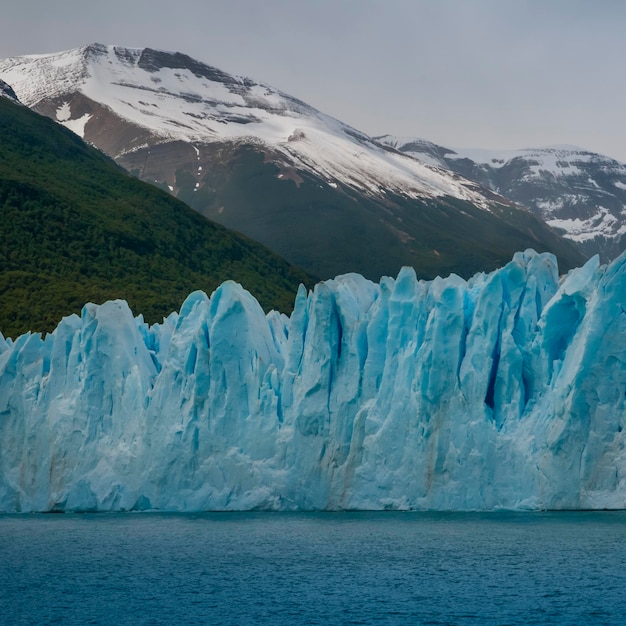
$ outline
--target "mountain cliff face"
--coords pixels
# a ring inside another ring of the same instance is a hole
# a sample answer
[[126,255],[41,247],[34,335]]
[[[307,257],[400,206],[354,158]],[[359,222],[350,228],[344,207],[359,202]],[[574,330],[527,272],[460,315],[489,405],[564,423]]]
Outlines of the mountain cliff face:
[[0,79],[0,97],[5,97],[14,101],[18,103],[18,98],[10,85]]
[[265,314],[254,298],[233,282],[223,284],[209,297],[196,291],[162,324],[150,326],[134,317],[123,300],[84,306],[81,316],[66,317],[47,337],[27,334],[7,343],[0,337],[0,511],[159,509],[163,510],[470,509],[533,509],[624,508],[626,504],[626,254],[608,266],[600,266],[596,257],[561,280],[554,256],[526,251],[492,274],[419,281],[410,267],[376,284],[356,275],[345,275],[298,293],[292,315]]
[[599,253],[604,262],[614,258],[626,248],[626,165],[608,157],[571,146],[562,146],[512,151],[465,150],[455,151],[420,139],[395,137],[388,135],[377,138],[382,142],[429,164],[447,168],[465,177],[489,188],[526,207],[567,238],[578,243],[588,256]]
[[364,134],[267,85],[227,74],[182,54],[146,49],[131,49],[97,44],[57,54],[21,57],[0,61],[0,73],[25,104],[61,123],[107,153],[136,176],[164,188],[209,218],[242,232],[272,248],[287,259],[323,278],[356,270],[372,278],[396,273],[402,265],[413,265],[422,277],[455,272],[467,276],[478,270],[495,268],[505,262],[517,250],[529,247],[556,252],[566,268],[582,260],[578,253],[537,219],[491,191],[439,167],[431,167],[376,142]]

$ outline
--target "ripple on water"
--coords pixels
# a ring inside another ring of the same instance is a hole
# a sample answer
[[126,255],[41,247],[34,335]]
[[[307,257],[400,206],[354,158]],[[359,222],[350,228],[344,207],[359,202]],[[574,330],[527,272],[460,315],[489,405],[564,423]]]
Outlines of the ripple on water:
[[626,512],[604,513],[530,513],[448,514],[426,513],[333,513],[305,514],[253,513],[175,515],[169,514],[113,514],[0,516],[0,614],[6,624],[59,623],[208,624],[535,624],[622,623],[626,612],[626,541]]

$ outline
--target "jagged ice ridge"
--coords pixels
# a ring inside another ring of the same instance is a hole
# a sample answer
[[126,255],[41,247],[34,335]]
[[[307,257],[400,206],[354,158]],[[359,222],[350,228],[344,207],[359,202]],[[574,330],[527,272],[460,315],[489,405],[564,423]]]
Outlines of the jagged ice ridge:
[[158,325],[149,326],[132,314],[124,300],[84,306],[81,317],[68,316],[45,339],[35,333],[0,342],[0,511],[88,510],[385,509],[530,509],[623,508],[626,504],[626,459],[624,425],[626,414],[626,254],[605,267],[595,258],[560,280],[554,256],[526,251],[500,270],[465,281],[456,276],[424,283],[408,268],[376,285],[355,274],[318,284],[312,292],[300,288],[291,318],[272,312],[266,316],[254,298],[236,283],[226,282],[209,298],[202,292],[191,293],[180,309]]

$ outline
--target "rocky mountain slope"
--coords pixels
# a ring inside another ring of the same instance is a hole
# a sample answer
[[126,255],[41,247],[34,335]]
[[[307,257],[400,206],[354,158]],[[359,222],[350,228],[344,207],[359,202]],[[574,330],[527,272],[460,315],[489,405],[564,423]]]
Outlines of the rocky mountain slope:
[[556,252],[565,268],[580,262],[580,255],[539,220],[493,192],[439,167],[432,167],[382,145],[362,133],[267,85],[230,75],[179,53],[96,45],[60,53],[0,60],[0,77],[10,83],[22,102],[64,125],[105,152],[138,177],[163,187],[203,214],[260,241],[292,262],[323,278],[354,270],[374,279],[397,272],[402,265],[413,265],[424,278],[453,271],[465,276],[502,265],[518,250],[529,247]]
[[0,79],[0,97],[4,97],[12,100],[18,103],[18,98],[10,85]]
[[456,151],[420,139],[387,135],[377,138],[382,142],[425,163],[447,168],[515,201],[546,221],[550,226],[562,232],[565,237],[580,244],[588,256],[598,253],[604,261],[610,260],[626,249],[626,165],[608,157],[572,146],[560,146],[512,151],[460,150]]
[[236,279],[257,294],[266,309],[273,307],[289,312],[300,282],[311,283],[310,278],[259,244],[209,221],[163,191],[135,179],[99,151],[87,145],[72,132],[6,97],[0,97],[0,332],[9,337],[28,331],[51,331],[63,316],[79,312],[87,301],[100,302],[114,298],[127,298],[132,307],[156,323],[177,308],[190,291],[201,289],[210,292],[226,279]]

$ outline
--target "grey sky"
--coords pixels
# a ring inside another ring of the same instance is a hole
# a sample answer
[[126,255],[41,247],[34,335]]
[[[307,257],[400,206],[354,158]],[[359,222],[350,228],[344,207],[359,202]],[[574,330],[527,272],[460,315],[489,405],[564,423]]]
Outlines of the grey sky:
[[626,125],[624,121],[626,94],[626,1],[617,0],[98,0],[11,0],[9,7],[3,7],[0,25],[0,57],[59,51],[94,42],[177,50],[228,71],[271,84],[370,134],[389,133],[422,137],[450,147],[509,148],[535,147],[552,144],[576,144],[626,161]]

